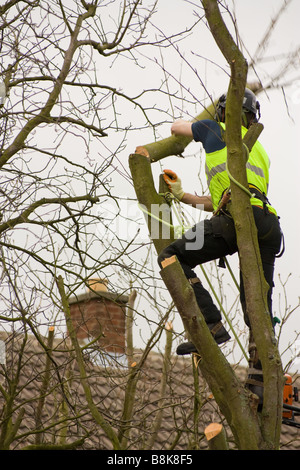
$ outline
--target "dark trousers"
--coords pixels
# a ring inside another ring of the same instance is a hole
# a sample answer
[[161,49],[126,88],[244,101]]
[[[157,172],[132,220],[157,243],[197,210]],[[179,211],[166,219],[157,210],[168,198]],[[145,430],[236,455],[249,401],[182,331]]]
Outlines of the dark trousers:
[[[202,264],[209,261],[221,258],[238,251],[234,223],[230,215],[221,213],[209,219],[201,221],[188,231],[179,239],[173,242],[160,253],[158,258],[158,262],[160,266],[162,261],[167,258],[175,255],[180,263],[187,278],[190,279],[197,277],[193,269],[198,265]],[[266,280],[270,287],[268,294],[268,307],[272,320],[272,298],[273,278],[275,259],[280,250],[282,235],[278,218],[267,210],[257,207],[253,207],[254,217],[258,233],[258,239],[264,274]],[[203,286],[201,282],[192,283],[192,284],[199,307],[207,323],[214,323],[221,320],[221,315],[219,310],[214,303],[209,293]],[[246,324],[250,326],[246,311],[244,287],[243,284],[242,274],[240,271],[240,299]]]

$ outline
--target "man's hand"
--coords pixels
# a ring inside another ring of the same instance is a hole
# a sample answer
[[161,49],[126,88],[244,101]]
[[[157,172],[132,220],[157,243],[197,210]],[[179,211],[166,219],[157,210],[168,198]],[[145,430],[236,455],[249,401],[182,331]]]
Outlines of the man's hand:
[[184,192],[181,185],[181,180],[177,175],[176,173],[171,170],[163,170],[164,172],[163,178],[172,194],[180,201],[183,197],[185,193]]
[[181,181],[177,174],[171,170],[163,170],[164,172],[163,178],[173,195],[180,201],[185,204],[190,205],[198,209],[210,212],[214,211],[212,202],[210,196],[199,196],[195,194],[191,194],[183,191],[181,185]]

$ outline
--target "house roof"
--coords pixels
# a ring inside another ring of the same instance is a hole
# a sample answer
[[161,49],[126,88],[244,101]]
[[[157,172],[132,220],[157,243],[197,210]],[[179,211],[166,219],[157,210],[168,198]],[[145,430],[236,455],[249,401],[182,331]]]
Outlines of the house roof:
[[[12,393],[14,378],[19,375],[11,414],[13,424],[20,420],[20,424],[9,449],[19,449],[37,442],[58,444],[66,442],[71,443],[85,437],[79,449],[112,449],[112,444],[101,428],[92,418],[91,413],[87,406],[83,388],[79,379],[80,371],[70,344],[68,338],[55,338],[51,353],[45,354],[47,338],[40,341],[34,337],[0,332],[0,338],[6,345],[6,363],[0,367],[0,385],[8,392]],[[197,372],[196,364],[190,356],[184,358],[173,355],[164,365],[163,354],[151,351],[141,367],[135,391],[133,386],[128,398],[133,398],[133,414],[121,433],[130,432],[127,448],[132,450],[145,449],[150,445],[155,450],[189,450],[199,447],[205,449],[207,444],[204,434],[205,427],[212,422],[223,422],[223,418],[205,382]],[[136,365],[128,365],[123,357],[106,355],[105,360],[100,366],[94,351],[86,351],[85,360],[87,379],[97,409],[117,432],[120,428],[125,394],[129,376],[134,377]],[[300,429],[282,425],[282,449],[300,449]],[[166,388],[163,390],[162,371],[165,366],[168,370]],[[135,351],[134,362],[139,363],[144,351]],[[236,367],[237,374],[243,379],[246,375],[245,368]],[[48,388],[44,387],[47,377],[46,366],[48,356]],[[3,426],[5,408],[2,407],[1,420]],[[198,393],[195,397],[195,380],[198,387]],[[230,431],[226,426],[226,431],[230,440]],[[41,419],[38,412],[42,408]],[[154,432],[158,425],[158,433]]]

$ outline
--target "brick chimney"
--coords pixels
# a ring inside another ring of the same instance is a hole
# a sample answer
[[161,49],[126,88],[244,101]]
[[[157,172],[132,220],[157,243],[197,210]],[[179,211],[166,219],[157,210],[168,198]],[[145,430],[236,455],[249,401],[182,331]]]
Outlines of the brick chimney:
[[90,340],[99,336],[99,344],[107,352],[118,354],[125,354],[125,311],[128,300],[127,296],[116,294],[108,291],[106,284],[103,280],[95,279],[91,279],[86,293],[81,294],[70,299],[70,310],[71,318],[77,334],[77,338],[81,341]]

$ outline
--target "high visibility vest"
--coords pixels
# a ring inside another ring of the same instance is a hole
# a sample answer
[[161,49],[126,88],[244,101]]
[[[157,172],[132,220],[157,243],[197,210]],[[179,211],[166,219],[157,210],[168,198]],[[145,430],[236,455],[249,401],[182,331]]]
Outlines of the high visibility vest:
[[[224,191],[230,186],[230,180],[226,171],[227,153],[227,148],[226,146],[220,150],[206,154],[206,160],[205,169],[209,191],[211,196],[214,209],[218,207]],[[257,140],[250,153],[246,166],[246,171],[248,183],[259,189],[263,194],[267,195],[269,182],[269,168],[270,164],[268,156],[263,147]],[[257,198],[253,197],[250,199],[251,205],[263,206],[263,202]],[[275,209],[267,203],[268,210],[276,214]],[[242,139],[248,130],[245,127],[242,126]],[[225,124],[221,122],[221,126],[225,129]]]

